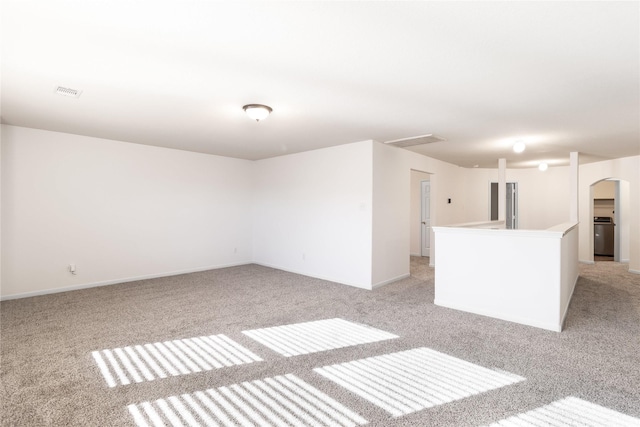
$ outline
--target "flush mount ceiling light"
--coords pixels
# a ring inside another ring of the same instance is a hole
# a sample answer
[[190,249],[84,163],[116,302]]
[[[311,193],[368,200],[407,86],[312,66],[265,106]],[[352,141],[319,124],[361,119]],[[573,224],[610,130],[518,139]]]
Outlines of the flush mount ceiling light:
[[517,153],[521,153],[525,150],[526,146],[524,142],[522,141],[517,141],[513,146],[513,151]]
[[267,118],[272,111],[272,108],[268,106],[260,104],[250,104],[243,106],[243,109],[249,117],[257,121],[258,122],[263,119]]
[[538,169],[541,171],[546,171],[548,168],[548,164],[544,162],[543,162],[538,165]]

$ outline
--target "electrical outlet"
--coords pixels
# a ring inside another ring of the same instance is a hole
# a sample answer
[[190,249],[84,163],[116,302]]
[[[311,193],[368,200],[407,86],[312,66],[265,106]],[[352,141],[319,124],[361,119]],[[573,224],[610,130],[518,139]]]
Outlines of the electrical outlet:
[[74,264],[69,264],[68,269],[68,270],[72,275],[76,275],[76,265]]

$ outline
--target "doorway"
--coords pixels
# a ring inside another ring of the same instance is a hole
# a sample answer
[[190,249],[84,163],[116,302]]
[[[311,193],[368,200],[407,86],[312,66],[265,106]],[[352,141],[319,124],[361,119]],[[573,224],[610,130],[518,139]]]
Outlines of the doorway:
[[[516,182],[506,182],[506,201],[505,224],[505,228],[510,229],[518,229],[518,188]],[[490,221],[496,221],[500,217],[498,208],[499,204],[499,190],[497,182],[490,182]]]
[[[431,198],[434,192],[434,187],[432,181],[432,175],[427,172],[411,169],[410,172],[410,232],[410,256],[415,257],[432,257],[434,252],[433,238],[431,226],[435,218],[433,212],[431,212],[432,205]],[[424,190],[425,184],[428,189],[426,195]]]
[[421,256],[426,257],[430,257],[430,250],[431,246],[430,241],[431,222],[430,217],[430,181],[421,181]]
[[594,261],[602,261],[629,262],[630,230],[629,181],[613,178],[608,178],[596,182],[591,185],[591,216],[592,223],[590,227],[591,233],[591,246],[593,250]]

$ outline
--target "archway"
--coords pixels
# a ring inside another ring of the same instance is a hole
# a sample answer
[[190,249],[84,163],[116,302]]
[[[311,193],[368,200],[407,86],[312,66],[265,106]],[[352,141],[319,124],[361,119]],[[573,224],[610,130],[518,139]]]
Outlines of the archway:
[[[589,243],[590,261],[603,260],[610,256],[613,261],[628,263],[630,258],[630,185],[628,181],[614,177],[610,177],[593,182],[590,186]],[[596,217],[600,219],[609,217],[613,220],[611,225],[594,221]],[[611,239],[612,246],[603,250],[603,241]],[[603,239],[603,235],[610,232],[612,236]]]

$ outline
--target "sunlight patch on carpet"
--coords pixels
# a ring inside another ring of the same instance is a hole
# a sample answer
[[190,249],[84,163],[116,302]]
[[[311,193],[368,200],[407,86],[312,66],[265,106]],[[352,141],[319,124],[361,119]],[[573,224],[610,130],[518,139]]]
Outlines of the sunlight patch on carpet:
[[488,369],[460,359],[426,348],[419,348],[410,350],[343,363],[314,369],[314,371],[397,417],[478,394],[525,380],[525,378],[504,371]]
[[92,356],[109,387],[113,387],[174,376],[183,375],[260,361],[261,358],[224,335],[215,335],[138,345],[92,352]]
[[159,426],[255,426],[327,426],[348,427],[366,424],[367,420],[294,375],[288,374],[279,376],[181,395],[153,401],[129,405],[128,410],[138,427]]
[[341,319],[331,319],[243,331],[246,335],[276,352],[286,357],[296,356],[385,340],[399,338],[396,335],[364,325],[354,323]]
[[533,410],[507,418],[489,425],[489,427],[514,426],[521,427],[537,427],[541,426],[554,427],[560,427],[581,426],[586,427],[633,426],[640,427],[640,419],[632,417],[584,400],[571,396]]

